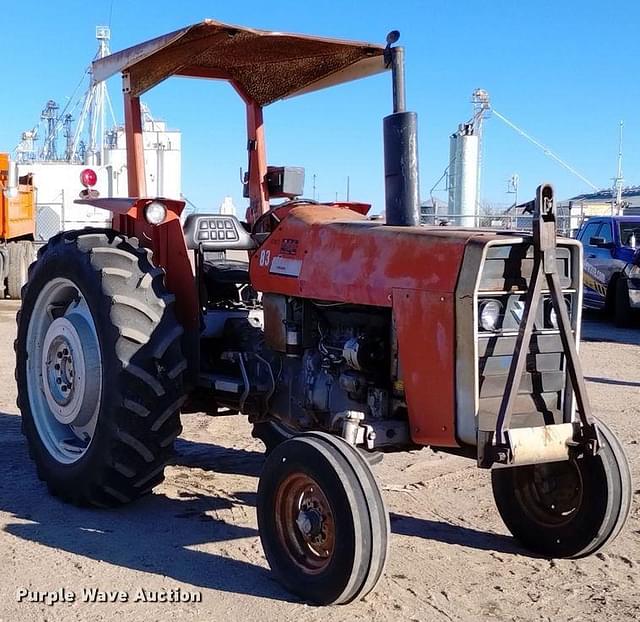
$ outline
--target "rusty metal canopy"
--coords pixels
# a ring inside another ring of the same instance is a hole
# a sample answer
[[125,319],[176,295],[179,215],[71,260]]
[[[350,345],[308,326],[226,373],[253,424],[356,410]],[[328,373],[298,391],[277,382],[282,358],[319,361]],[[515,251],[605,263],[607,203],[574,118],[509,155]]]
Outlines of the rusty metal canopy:
[[267,31],[234,26],[211,20],[201,22],[112,54],[93,63],[93,75],[96,82],[104,80],[120,72],[128,73],[128,91],[133,96],[138,96],[172,75],[231,80],[245,96],[264,106],[280,99],[328,87],[385,71],[383,56],[384,46],[373,44]]

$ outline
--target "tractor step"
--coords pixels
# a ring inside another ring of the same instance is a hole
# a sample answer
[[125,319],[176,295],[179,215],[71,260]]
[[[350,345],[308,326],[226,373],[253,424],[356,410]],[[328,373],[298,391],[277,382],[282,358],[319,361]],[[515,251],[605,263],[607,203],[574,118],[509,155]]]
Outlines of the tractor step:
[[242,379],[237,377],[220,374],[210,373],[200,373],[198,380],[198,386],[216,391],[241,395],[245,390],[245,385]]

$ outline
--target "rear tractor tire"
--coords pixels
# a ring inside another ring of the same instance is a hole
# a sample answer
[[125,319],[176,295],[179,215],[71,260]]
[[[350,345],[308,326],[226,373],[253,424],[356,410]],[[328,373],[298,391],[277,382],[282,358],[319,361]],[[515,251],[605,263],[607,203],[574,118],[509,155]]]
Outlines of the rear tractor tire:
[[179,412],[184,399],[183,376],[186,365],[181,346],[182,328],[175,318],[173,297],[165,289],[163,271],[153,266],[150,251],[139,247],[137,241],[108,230],[88,230],[58,234],[40,250],[38,261],[31,266],[18,319],[18,332],[15,346],[18,405],[22,413],[23,429],[39,475],[53,494],[80,505],[114,506],[126,503],[146,493],[163,480],[165,465],[172,455],[174,440],[181,431]]
[[578,558],[593,554],[610,542],[618,535],[628,517],[632,495],[632,481],[628,462],[620,442],[606,425],[597,421],[601,442],[600,450],[596,456],[585,456],[562,462],[493,469],[492,474],[493,493],[500,514],[506,526],[523,546],[534,553],[551,558]]
[[318,432],[309,432],[285,441],[273,449],[265,463],[258,487],[257,511],[260,536],[266,558],[274,574],[287,589],[304,600],[322,605],[347,603],[364,596],[374,588],[381,576],[385,565],[389,536],[389,520],[379,488],[365,458],[353,447],[340,438]]

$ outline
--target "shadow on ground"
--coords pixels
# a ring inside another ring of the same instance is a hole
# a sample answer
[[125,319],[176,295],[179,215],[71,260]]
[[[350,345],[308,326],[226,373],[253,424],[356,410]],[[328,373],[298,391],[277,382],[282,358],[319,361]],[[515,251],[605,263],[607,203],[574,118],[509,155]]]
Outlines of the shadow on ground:
[[596,342],[610,342],[634,345],[640,345],[640,321],[635,328],[617,328],[603,312],[585,309],[583,312],[582,331],[582,340]]
[[604,377],[599,377],[585,376],[585,380],[596,383],[601,384],[605,384],[617,386],[632,387],[640,387],[640,382],[632,381],[621,380]]
[[44,484],[37,479],[34,466],[28,455],[25,442],[20,432],[20,417],[0,412],[0,470],[3,474],[0,484],[0,510],[11,513],[17,520],[5,527],[5,531],[17,537],[93,559],[140,571],[160,574],[191,585],[234,593],[247,594],[278,600],[291,600],[291,596],[273,579],[267,568],[248,562],[190,548],[200,544],[221,542],[256,537],[256,529],[231,524],[212,518],[207,512],[244,503],[243,497],[253,502],[252,493],[240,493],[232,499],[190,494],[179,499],[172,499],[161,494],[153,494],[129,506],[114,510],[85,509],[65,504],[49,495]]
[[264,453],[242,449],[233,449],[213,444],[196,442],[180,438],[176,442],[176,455],[172,463],[180,466],[200,469],[219,473],[244,475],[255,477],[259,477],[264,461]]
[[405,515],[391,513],[390,518],[392,533],[402,535],[417,537],[449,544],[453,544],[480,550],[532,556],[530,552],[518,546],[513,538],[506,536],[451,524],[444,522]]
[[[19,538],[93,559],[140,571],[163,575],[187,584],[234,593],[254,595],[276,600],[295,601],[273,578],[266,567],[208,552],[193,550],[194,546],[256,537],[256,529],[228,523],[211,517],[212,511],[255,504],[255,491],[236,491],[223,498],[183,491],[176,500],[161,494],[153,494],[129,506],[114,510],[87,509],[68,505],[49,495],[44,484],[37,479],[34,466],[28,455],[25,441],[20,432],[20,418],[15,415],[0,413],[0,499],[0,511],[12,514],[16,520],[5,527],[5,531]],[[523,554],[511,538],[436,521],[397,514],[391,514],[392,532],[481,550]],[[175,464],[218,472],[256,476],[262,467],[262,453],[191,442],[182,438],[178,443]]]

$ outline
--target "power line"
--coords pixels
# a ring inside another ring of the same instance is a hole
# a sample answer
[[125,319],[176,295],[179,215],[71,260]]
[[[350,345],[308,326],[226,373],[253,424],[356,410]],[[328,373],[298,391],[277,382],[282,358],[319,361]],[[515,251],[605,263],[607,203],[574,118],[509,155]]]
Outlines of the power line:
[[491,108],[492,113],[519,134],[541,149],[545,154],[588,185],[595,190],[601,189],[563,160],[549,148],[523,130],[499,112],[493,107]]

